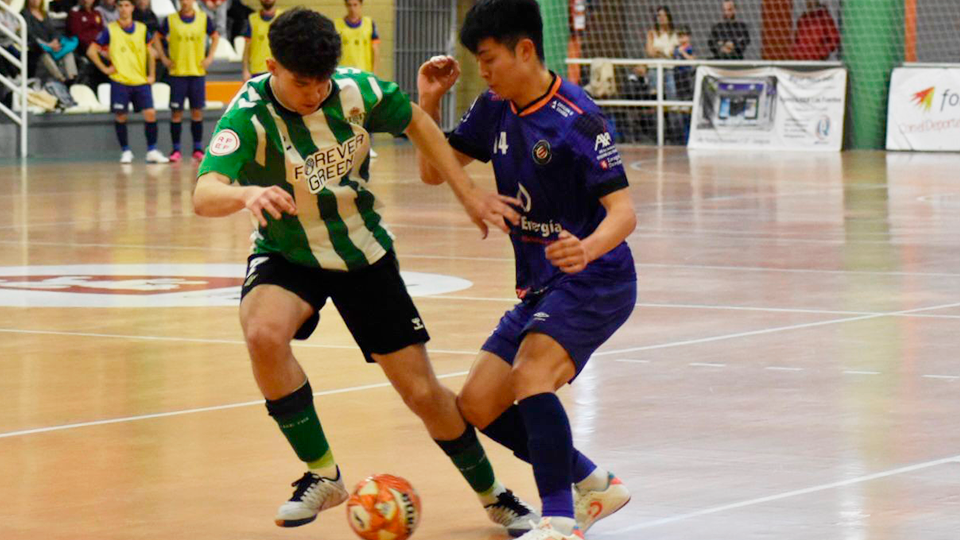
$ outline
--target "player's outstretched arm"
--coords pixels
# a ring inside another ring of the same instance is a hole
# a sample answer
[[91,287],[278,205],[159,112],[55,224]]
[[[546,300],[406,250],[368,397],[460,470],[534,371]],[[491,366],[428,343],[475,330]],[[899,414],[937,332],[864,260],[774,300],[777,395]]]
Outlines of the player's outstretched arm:
[[[434,56],[419,67],[417,86],[418,84],[419,107],[439,125],[440,121],[440,108],[443,97],[456,81],[460,74],[459,63],[453,58],[449,56]],[[422,152],[417,151],[417,156],[421,179],[425,183],[432,185],[439,185],[445,180],[436,169],[431,165]],[[474,160],[470,157],[455,151],[458,160],[463,167]]]
[[428,163],[432,165],[448,183],[474,223],[481,231],[484,239],[488,233],[488,224],[495,226],[509,234],[509,227],[505,220],[517,226],[520,216],[511,205],[520,206],[520,201],[514,198],[488,192],[475,186],[458,161],[452,148],[434,121],[418,105],[412,105],[413,110],[412,121],[405,132]]
[[230,215],[246,208],[252,212],[262,226],[266,227],[268,223],[266,215],[278,220],[282,218],[282,214],[297,215],[296,205],[289,193],[277,186],[262,187],[258,186],[241,186],[231,185],[231,179],[219,173],[209,172],[199,177],[193,196],[194,211],[197,215],[208,217],[221,217]]
[[563,272],[572,274],[582,271],[590,263],[613,249],[626,239],[636,229],[636,214],[627,189],[621,189],[599,199],[608,213],[591,235],[581,240],[566,231],[561,232],[558,239],[546,248],[546,258]]

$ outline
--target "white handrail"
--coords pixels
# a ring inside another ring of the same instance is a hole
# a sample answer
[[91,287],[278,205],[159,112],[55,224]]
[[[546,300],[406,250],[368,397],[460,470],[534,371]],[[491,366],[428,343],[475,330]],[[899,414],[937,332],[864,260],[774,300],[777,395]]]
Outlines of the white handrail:
[[0,103],[0,110],[19,126],[21,143],[21,157],[26,159],[28,142],[27,133],[28,126],[27,119],[27,59],[28,53],[27,26],[24,17],[12,9],[4,2],[0,0],[0,9],[13,14],[19,25],[19,36],[0,25],[0,32],[15,41],[21,50],[20,59],[16,58],[6,50],[0,49],[0,57],[20,68],[20,83],[19,87],[12,81],[0,75],[0,83],[14,91],[15,98],[20,98],[20,112],[19,119],[16,113]]
[[915,62],[904,62],[901,67],[914,68],[944,68],[953,69],[960,68],[960,63],[937,63]]
[[665,107],[691,108],[695,105],[693,101],[671,100],[664,99],[664,77],[665,69],[681,66],[709,66],[733,68],[762,67],[842,67],[843,63],[839,61],[775,61],[753,60],[683,60],[634,58],[630,59],[620,58],[566,58],[565,64],[590,65],[596,62],[608,62],[614,65],[623,66],[654,66],[657,74],[657,100],[595,100],[596,104],[602,106],[645,107],[655,107],[657,111],[657,146],[663,146],[665,139]]
[[692,66],[698,66],[702,65],[724,67],[752,67],[756,66],[773,67],[842,67],[843,63],[839,61],[785,61],[763,60],[711,60],[707,59],[685,60],[642,58],[611,58],[595,57],[593,58],[566,58],[565,63],[570,64],[589,65],[596,61],[608,62],[614,65],[630,66],[635,65]]

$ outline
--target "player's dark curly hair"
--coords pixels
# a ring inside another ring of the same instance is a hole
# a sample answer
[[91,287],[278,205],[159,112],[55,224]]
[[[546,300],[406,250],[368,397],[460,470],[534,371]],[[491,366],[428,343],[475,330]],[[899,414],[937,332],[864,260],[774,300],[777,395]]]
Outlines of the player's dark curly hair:
[[268,38],[273,58],[285,68],[303,77],[326,80],[332,76],[339,62],[341,51],[341,40],[332,21],[319,13],[302,7],[283,12],[270,26]]
[[528,38],[534,43],[538,57],[542,62],[545,58],[543,43],[543,24],[539,6],[536,0],[479,0],[468,12],[460,32],[460,42],[475,55],[481,41],[489,37],[512,50],[521,39]]

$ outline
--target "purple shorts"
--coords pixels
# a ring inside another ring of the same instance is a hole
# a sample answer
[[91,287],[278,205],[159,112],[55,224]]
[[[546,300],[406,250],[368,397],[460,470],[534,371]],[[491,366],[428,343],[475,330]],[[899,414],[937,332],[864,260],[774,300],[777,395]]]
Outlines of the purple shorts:
[[634,308],[637,296],[637,284],[635,280],[625,281],[615,281],[589,276],[572,275],[566,278],[540,296],[526,299],[504,314],[495,330],[482,346],[482,350],[495,354],[512,365],[523,338],[530,332],[544,333],[557,341],[568,352],[576,367],[576,377],[582,370],[593,353],[627,320]]
[[111,110],[116,113],[126,113],[129,109],[131,103],[135,112],[154,108],[152,94],[150,85],[130,86],[111,81]]
[[169,82],[171,89],[170,110],[182,110],[186,108],[186,104],[185,100],[189,102],[189,109],[203,109],[205,106],[205,77],[201,76],[169,76]]

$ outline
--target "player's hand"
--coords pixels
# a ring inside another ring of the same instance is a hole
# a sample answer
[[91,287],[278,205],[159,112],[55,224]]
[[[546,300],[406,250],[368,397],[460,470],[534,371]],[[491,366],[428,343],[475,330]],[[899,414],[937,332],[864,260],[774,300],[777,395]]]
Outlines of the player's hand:
[[167,57],[163,57],[160,59],[162,64],[168,69],[173,69],[174,63],[170,58]]
[[155,83],[156,77],[153,75],[149,75],[147,78],[147,84],[151,84],[151,85]]
[[207,57],[203,59],[202,64],[203,69],[206,70],[209,68],[213,61],[213,58],[209,57]]
[[108,65],[104,71],[104,73],[109,76],[113,74],[117,71],[115,66],[111,65],[109,67]]
[[242,72],[242,79],[244,82],[248,81],[251,77],[251,72],[247,69],[243,69]]
[[577,273],[585,269],[589,262],[589,258],[586,250],[580,239],[563,229],[559,235],[558,239],[549,245],[545,251],[547,259],[555,266],[565,273],[572,274]]
[[244,198],[245,207],[252,212],[259,222],[265,228],[268,224],[266,213],[277,220],[281,220],[283,213],[293,216],[297,216],[297,209],[293,198],[288,192],[277,186],[264,187],[256,186],[247,186]]
[[444,95],[454,84],[460,75],[460,66],[455,58],[448,56],[434,56],[419,67],[417,83],[419,94],[438,99]]
[[505,233],[509,234],[510,230],[508,222],[518,226],[521,215],[513,208],[523,206],[518,199],[488,192],[475,187],[465,196],[464,205],[471,220],[480,230],[484,239],[488,236],[488,223],[500,229]]

